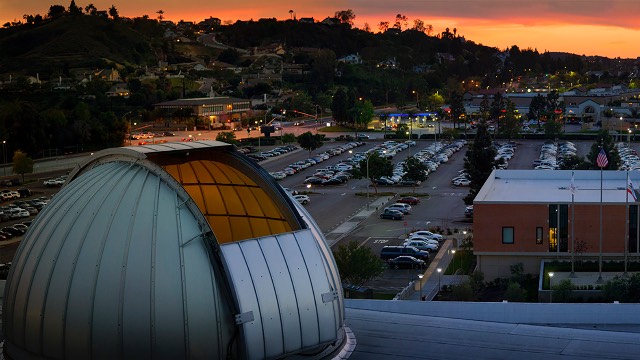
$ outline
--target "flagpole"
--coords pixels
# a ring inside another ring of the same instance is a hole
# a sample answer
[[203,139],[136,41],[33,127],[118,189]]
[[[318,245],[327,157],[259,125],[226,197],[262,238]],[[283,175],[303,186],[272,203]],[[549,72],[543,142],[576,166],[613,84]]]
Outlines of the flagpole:
[[575,211],[574,197],[575,193],[574,172],[572,170],[572,175],[571,194],[572,192],[571,201],[572,214],[571,223],[571,239],[572,243],[571,248],[571,269],[570,278],[574,278],[576,277],[574,269],[575,259],[575,234],[574,229]]
[[[599,220],[599,256],[598,260],[599,264],[599,273],[598,280],[595,282],[599,284],[603,282],[602,275],[602,258],[603,236],[602,214],[603,202],[603,168],[602,164],[599,164],[600,170],[600,181],[600,206],[599,211],[600,209]],[[601,147],[600,154],[604,150]]]
[[629,171],[627,169],[626,174],[626,184],[625,195],[626,193],[625,206],[626,211],[625,220],[625,227],[624,250],[624,273],[626,276],[627,272],[628,240],[629,236],[629,210],[628,197],[630,189],[629,175]]

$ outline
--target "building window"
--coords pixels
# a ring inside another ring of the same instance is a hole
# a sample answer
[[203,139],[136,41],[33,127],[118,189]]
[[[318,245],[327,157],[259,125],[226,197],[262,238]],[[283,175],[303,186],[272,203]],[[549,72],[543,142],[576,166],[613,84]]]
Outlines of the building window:
[[513,244],[514,242],[514,228],[512,227],[503,227],[502,230],[502,243],[505,244]]
[[543,244],[543,227],[536,227],[536,244]]
[[551,204],[549,207],[549,216],[548,220],[549,226],[549,252],[568,252],[568,204]]

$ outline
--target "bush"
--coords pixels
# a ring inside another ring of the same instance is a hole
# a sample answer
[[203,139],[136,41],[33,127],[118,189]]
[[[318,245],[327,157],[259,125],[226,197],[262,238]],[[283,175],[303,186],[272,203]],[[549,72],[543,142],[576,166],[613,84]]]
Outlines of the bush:
[[504,295],[505,299],[510,302],[523,302],[527,299],[527,294],[525,290],[521,288],[521,287],[518,283],[511,281],[508,285]]

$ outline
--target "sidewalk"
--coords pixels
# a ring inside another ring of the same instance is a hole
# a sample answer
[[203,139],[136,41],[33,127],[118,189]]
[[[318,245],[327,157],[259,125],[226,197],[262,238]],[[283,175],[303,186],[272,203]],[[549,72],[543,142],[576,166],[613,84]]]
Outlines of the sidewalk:
[[377,198],[369,204],[369,210],[365,207],[362,209],[348,220],[338,226],[325,235],[325,238],[329,246],[331,247],[354,230],[362,222],[391,200],[396,196],[386,196]]

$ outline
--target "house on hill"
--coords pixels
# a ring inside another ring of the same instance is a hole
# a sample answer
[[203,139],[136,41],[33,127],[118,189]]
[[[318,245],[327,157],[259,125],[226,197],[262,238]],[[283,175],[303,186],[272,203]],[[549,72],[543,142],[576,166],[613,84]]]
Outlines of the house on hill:
[[102,80],[112,82],[117,82],[121,81],[121,78],[119,73],[117,69],[109,68],[111,69],[104,69],[100,70],[94,74],[95,77]]

